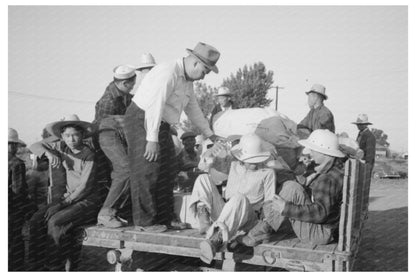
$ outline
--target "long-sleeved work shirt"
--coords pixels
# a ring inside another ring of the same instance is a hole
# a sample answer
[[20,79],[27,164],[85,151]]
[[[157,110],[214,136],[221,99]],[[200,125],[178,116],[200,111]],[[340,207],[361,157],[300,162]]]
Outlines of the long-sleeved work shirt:
[[357,139],[358,145],[359,143],[359,148],[363,150],[364,154],[363,160],[364,158],[365,162],[373,166],[375,161],[376,144],[376,140],[374,134],[367,128],[359,132]]
[[[98,127],[103,120],[112,116],[113,115],[124,115],[134,96],[118,89],[114,82],[111,82],[107,87],[104,93],[95,106],[95,116],[94,123]],[[108,128],[120,129],[117,125],[116,121],[107,120],[101,127],[100,125],[100,129]]]
[[66,188],[67,192],[64,197],[72,202],[76,202],[94,194],[94,180],[96,167],[94,160],[94,153],[85,144],[79,153],[75,153],[62,141],[58,141],[56,142],[38,142],[30,146],[30,150],[37,156],[42,156],[47,150],[58,156],[61,160],[66,172]]
[[331,131],[331,132],[335,132],[335,130],[334,117],[332,113],[326,106],[322,104],[322,105],[316,108],[312,108],[308,113],[304,119],[298,124],[298,129],[303,128],[305,128],[312,132],[317,129],[327,129]]
[[182,58],[172,62],[158,64],[145,76],[133,100],[139,108],[145,111],[146,141],[158,142],[159,129],[161,121],[165,121],[170,124],[178,124],[183,110],[193,124],[194,124],[207,136],[213,135],[208,123],[201,110],[196,99],[193,88],[193,81],[188,81],[185,77],[185,70]]
[[264,168],[256,170],[248,170],[237,161],[232,161],[225,193],[225,198],[228,200],[237,193],[245,195],[253,206],[255,210],[259,210],[265,201],[273,199],[274,193],[275,195],[276,178],[274,170],[269,168]]
[[341,160],[335,159],[331,166],[326,168],[321,172],[316,174],[306,189],[307,192],[311,198],[312,202],[311,204],[303,205],[297,205],[291,202],[286,202],[285,208],[283,209],[282,214],[284,216],[296,219],[301,221],[319,224],[324,224],[330,227],[335,227],[338,225],[340,213],[340,208],[342,200],[342,193],[344,170],[343,164]]

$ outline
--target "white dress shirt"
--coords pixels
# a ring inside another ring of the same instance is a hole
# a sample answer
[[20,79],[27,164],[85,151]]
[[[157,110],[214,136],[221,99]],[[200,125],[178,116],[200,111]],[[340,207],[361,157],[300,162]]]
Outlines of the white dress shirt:
[[178,124],[183,110],[193,124],[194,124],[207,136],[213,135],[208,123],[201,110],[195,96],[193,88],[193,82],[185,79],[185,72],[182,58],[175,61],[167,63],[162,63],[155,66],[144,78],[133,99],[139,108],[145,111],[145,127],[147,132],[146,137],[146,141],[158,142],[158,134],[161,121],[165,121],[170,124]]

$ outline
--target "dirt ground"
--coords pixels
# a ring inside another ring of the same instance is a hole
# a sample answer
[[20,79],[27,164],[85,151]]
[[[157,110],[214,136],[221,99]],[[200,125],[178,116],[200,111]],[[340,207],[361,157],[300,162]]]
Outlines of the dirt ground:
[[[358,256],[354,265],[354,271],[408,271],[408,180],[404,179],[396,180],[383,179],[379,180],[372,180],[370,192],[369,216],[364,228],[362,240],[359,249]],[[195,270],[196,267],[202,265],[199,259],[186,258],[155,254],[150,254],[140,257],[141,261],[145,260],[147,265],[144,269],[152,271],[186,271]],[[92,247],[84,247],[82,254],[83,261],[78,270],[85,271],[113,271],[115,266],[107,264],[106,257],[107,249]],[[265,270],[263,268],[241,265],[240,270],[246,271],[259,270]]]

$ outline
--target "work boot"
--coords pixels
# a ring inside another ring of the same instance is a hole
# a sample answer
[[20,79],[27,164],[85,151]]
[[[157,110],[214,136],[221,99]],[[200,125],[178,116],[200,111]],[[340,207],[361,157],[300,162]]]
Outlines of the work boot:
[[210,264],[212,261],[217,251],[218,252],[219,251],[223,244],[222,234],[219,228],[217,228],[212,237],[201,242],[200,244],[200,248],[201,252],[200,259],[205,263]]
[[239,237],[239,242],[249,247],[254,247],[260,244],[265,241],[269,240],[271,234],[273,230],[271,226],[265,221],[259,221],[249,232],[248,234],[240,238]]
[[200,234],[205,234],[211,225],[210,215],[206,206],[207,205],[198,205],[197,208],[197,215],[199,222],[199,230]]

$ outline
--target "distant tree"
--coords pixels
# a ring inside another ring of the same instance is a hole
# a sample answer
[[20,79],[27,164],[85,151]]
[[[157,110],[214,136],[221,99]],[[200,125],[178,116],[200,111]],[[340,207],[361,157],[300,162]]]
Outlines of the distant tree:
[[[204,83],[200,82],[194,82],[194,90],[197,101],[205,117],[208,118],[208,116],[211,112],[215,105],[215,101],[214,96],[218,89],[208,86]],[[192,123],[189,119],[187,119],[180,123],[180,127],[185,131],[190,131],[194,132],[198,134],[202,132],[194,125]]]
[[217,89],[206,85],[205,83],[199,82],[195,82],[194,85],[194,89],[197,100],[200,107],[205,117],[208,117],[215,105],[215,101],[214,96],[217,91]]
[[372,127],[371,131],[374,135],[376,139],[376,143],[380,145],[385,147],[389,147],[390,143],[387,142],[388,136],[388,135],[384,133],[384,131],[379,129],[373,128]]
[[267,93],[273,83],[273,71],[267,71],[265,66],[261,61],[249,67],[246,65],[238,70],[235,75],[233,74],[228,78],[224,79],[222,86],[228,87],[234,94],[233,101],[236,107],[239,108],[264,107],[270,104],[272,100],[267,98]]

